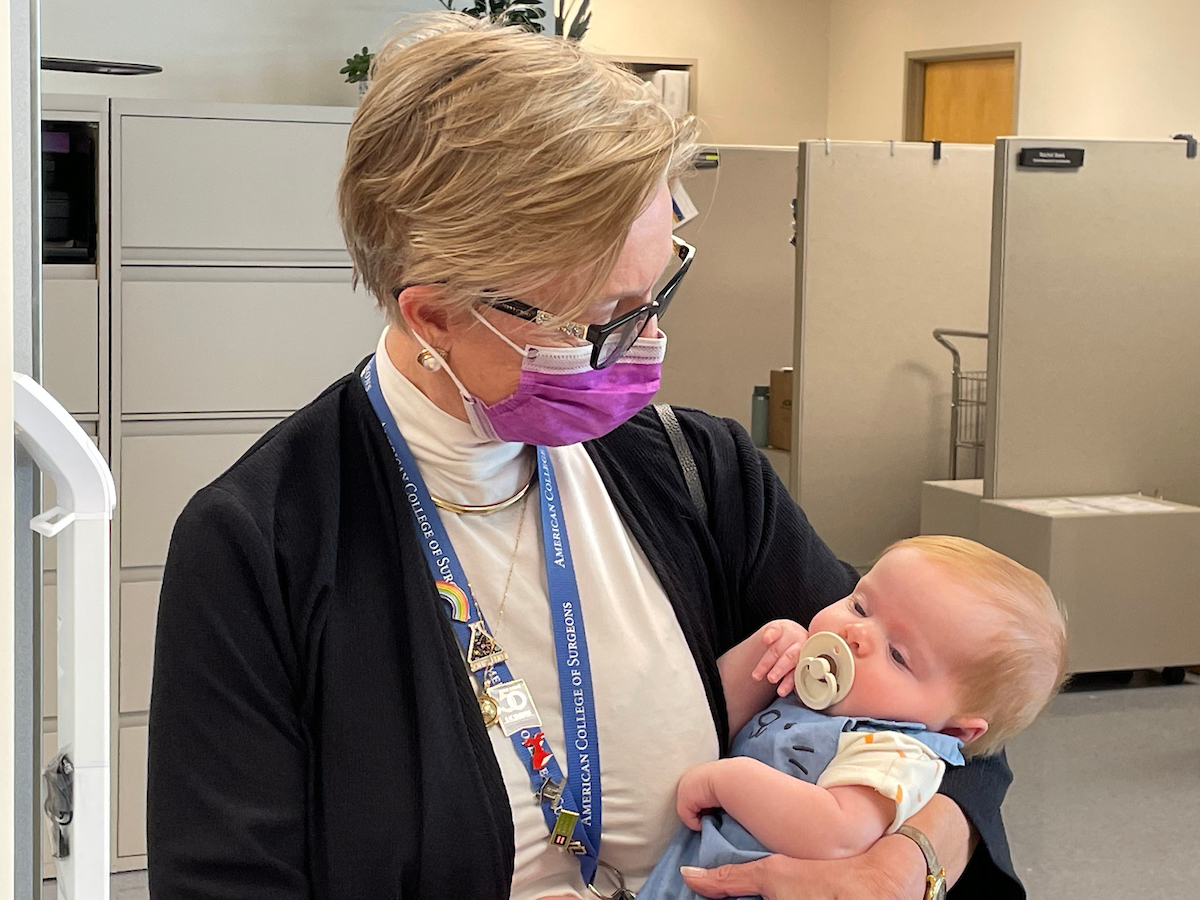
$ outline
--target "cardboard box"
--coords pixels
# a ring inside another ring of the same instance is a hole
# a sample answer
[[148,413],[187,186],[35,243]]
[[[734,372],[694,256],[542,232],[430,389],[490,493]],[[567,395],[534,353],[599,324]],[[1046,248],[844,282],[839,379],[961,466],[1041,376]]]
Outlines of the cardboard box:
[[793,372],[791,367],[770,371],[770,394],[768,440],[770,446],[782,450],[791,451],[792,445]]

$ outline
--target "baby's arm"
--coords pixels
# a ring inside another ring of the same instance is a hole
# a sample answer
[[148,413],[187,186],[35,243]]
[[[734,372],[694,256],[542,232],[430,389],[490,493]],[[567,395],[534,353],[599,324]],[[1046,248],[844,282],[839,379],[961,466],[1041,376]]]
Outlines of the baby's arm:
[[777,694],[782,697],[794,688],[794,672],[800,649],[808,635],[807,630],[794,621],[782,619],[767,623],[754,634],[721,656],[718,665],[725,696],[731,738],[739,732],[753,716],[771,703]]
[[752,758],[734,757],[700,765],[688,771],[681,780],[678,797],[678,812],[682,821],[694,830],[700,829],[700,815],[707,809],[722,808],[772,852],[803,859],[836,859],[862,854],[887,831],[896,814],[896,803],[882,796],[876,789],[860,785],[822,788],[774,769]]

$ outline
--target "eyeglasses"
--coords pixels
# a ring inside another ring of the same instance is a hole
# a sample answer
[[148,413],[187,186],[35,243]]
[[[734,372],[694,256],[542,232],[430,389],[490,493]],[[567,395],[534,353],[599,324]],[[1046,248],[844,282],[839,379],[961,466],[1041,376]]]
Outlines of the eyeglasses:
[[592,345],[591,365],[593,369],[603,369],[619,360],[632,346],[652,316],[663,317],[696,254],[695,248],[676,236],[672,236],[674,254],[680,262],[680,266],[661,289],[652,301],[620,315],[605,324],[590,324],[574,322],[558,323],[555,315],[513,299],[488,301],[488,307],[539,325],[546,325],[579,340],[585,340]]

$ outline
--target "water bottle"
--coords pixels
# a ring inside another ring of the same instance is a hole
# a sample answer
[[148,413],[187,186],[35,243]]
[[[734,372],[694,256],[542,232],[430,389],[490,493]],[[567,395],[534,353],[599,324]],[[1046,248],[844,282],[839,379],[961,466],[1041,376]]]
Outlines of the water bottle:
[[753,390],[751,416],[751,435],[755,447],[764,448],[768,446],[768,431],[770,396],[769,386],[755,386]]

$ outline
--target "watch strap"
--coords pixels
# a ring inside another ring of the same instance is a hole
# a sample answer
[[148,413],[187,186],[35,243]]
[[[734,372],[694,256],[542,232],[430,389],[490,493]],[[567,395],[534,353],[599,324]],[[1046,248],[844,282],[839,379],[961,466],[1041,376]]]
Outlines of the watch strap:
[[923,900],[943,900],[946,895],[946,880],[945,870],[941,865],[932,844],[923,832],[907,824],[903,824],[898,828],[896,833],[901,834],[914,841],[921,850],[926,862],[927,869],[926,890]]

